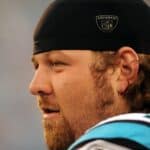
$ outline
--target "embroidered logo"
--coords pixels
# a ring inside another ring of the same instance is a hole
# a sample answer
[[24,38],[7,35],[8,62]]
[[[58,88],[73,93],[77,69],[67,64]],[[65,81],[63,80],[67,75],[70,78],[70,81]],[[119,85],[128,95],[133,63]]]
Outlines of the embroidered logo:
[[96,16],[96,23],[98,28],[103,32],[112,32],[117,26],[119,21],[119,17],[115,15],[100,15]]

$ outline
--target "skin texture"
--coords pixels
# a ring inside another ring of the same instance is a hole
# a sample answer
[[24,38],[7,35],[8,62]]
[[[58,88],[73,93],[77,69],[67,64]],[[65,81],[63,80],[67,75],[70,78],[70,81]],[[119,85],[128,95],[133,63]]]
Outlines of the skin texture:
[[[88,129],[100,121],[117,114],[129,112],[129,107],[125,100],[120,96],[126,89],[128,86],[130,84],[136,80],[136,73],[139,66],[135,63],[131,63],[136,57],[132,56],[136,56],[133,50],[127,47],[120,49],[118,53],[118,58],[117,62],[119,62],[118,66],[115,71],[111,68],[107,69],[106,72],[101,74],[101,78],[97,79],[96,74],[91,73],[91,68],[93,61],[93,55],[92,51],[86,50],[70,50],[72,51],[64,50],[52,51],[38,54],[34,56],[32,60],[35,67],[35,73],[30,85],[30,90],[33,95],[37,96],[37,100],[40,108],[43,114],[43,119],[44,133],[48,149],[57,150],[66,150],[72,142],[73,142],[80,136]],[[52,113],[47,113],[44,109],[50,109]],[[102,86],[98,86],[98,85],[104,81],[106,83]]]

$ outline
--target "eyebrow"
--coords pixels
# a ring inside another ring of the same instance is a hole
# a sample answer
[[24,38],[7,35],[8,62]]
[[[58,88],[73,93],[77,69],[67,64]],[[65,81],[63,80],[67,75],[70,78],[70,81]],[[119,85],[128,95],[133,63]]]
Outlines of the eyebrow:
[[[56,54],[60,54],[58,55],[62,54],[61,55],[70,59],[71,59],[67,54],[63,54],[65,53],[60,50],[53,50],[48,52],[44,55],[46,56],[50,56]],[[34,54],[31,58],[32,63],[36,63],[37,62]]]

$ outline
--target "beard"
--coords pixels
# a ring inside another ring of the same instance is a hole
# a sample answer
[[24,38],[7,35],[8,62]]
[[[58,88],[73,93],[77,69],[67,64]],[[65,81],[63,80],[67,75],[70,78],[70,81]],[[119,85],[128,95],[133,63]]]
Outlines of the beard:
[[56,120],[43,120],[44,131],[44,135],[48,149],[49,150],[66,150],[73,142],[75,140],[70,127],[68,123],[64,117],[62,117]]
[[[48,150],[67,150],[70,145],[76,140],[76,137],[74,136],[74,132],[79,132],[81,136],[87,129],[91,127],[100,121],[105,119],[109,116],[111,116],[111,114],[109,114],[107,108],[113,104],[114,100],[114,94],[112,89],[109,83],[108,83],[106,84],[105,84],[101,87],[98,86],[100,85],[95,84],[96,88],[92,89],[93,92],[91,92],[95,100],[94,104],[92,106],[94,107],[91,107],[90,103],[88,103],[85,105],[85,109],[80,112],[80,118],[76,119],[74,117],[74,121],[73,122],[69,122],[69,119],[68,121],[62,113],[61,116],[61,117],[51,120],[47,119],[43,120],[44,131],[44,135]],[[94,110],[94,113],[91,114],[91,110]],[[92,118],[95,117],[95,120]],[[71,129],[74,128],[74,131]],[[80,123],[79,121],[80,119]]]
[[[121,106],[124,106],[120,100],[117,100],[112,86],[110,82],[105,75],[100,78],[96,78],[96,75],[95,77],[94,84],[95,86],[89,90],[87,91],[90,93],[90,97],[89,95],[85,93],[84,95],[88,95],[88,97],[82,98],[76,97],[83,102],[83,98],[85,100],[83,105],[82,103],[79,105],[80,109],[80,115],[79,113],[77,117],[77,114],[71,115],[72,117],[72,121],[66,117],[61,113],[59,118],[51,120],[47,119],[43,120],[44,132],[44,134],[47,146],[48,146],[48,150],[66,150],[77,138],[74,133],[81,133],[78,135],[82,135],[86,130],[94,125],[99,122],[110,117],[121,113],[126,110]],[[56,105],[54,108],[58,108]],[[70,112],[70,114],[74,113]]]
[[[109,107],[113,104],[114,100],[114,94],[112,89],[109,83],[108,83],[103,85],[100,89],[97,84],[95,89],[93,89],[93,95],[95,99],[95,104],[92,108],[87,105],[85,106],[85,110],[82,110],[80,118],[74,120],[74,121],[73,125],[75,129],[78,129],[78,132],[82,133],[82,134],[90,127],[94,125],[100,121],[103,120],[112,115],[112,112],[109,113],[107,109]],[[62,117],[52,120],[43,120],[44,130],[44,136],[46,141],[47,147],[48,145],[48,150],[67,150],[67,149],[76,139],[72,130],[72,126],[69,124],[73,123],[66,120],[62,113],[61,116]],[[90,115],[92,109],[95,109],[95,115],[96,116]],[[91,118],[91,116],[92,116],[98,119],[95,119]],[[80,120],[81,119],[80,123],[78,120]],[[89,109],[86,108],[90,107],[89,108]]]

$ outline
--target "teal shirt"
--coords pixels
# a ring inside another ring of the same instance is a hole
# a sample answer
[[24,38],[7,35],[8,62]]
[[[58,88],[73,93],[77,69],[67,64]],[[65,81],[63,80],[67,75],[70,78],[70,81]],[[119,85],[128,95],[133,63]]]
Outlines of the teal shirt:
[[[68,150],[74,150],[80,145],[89,141],[99,140],[100,139],[105,140],[120,139],[124,139],[135,142],[144,147],[146,148],[144,149],[150,150],[150,114],[132,113],[130,114],[126,114],[113,117],[102,122],[101,122],[95,126],[90,129],[74,143],[72,144]],[[130,149],[130,144],[129,147]]]

